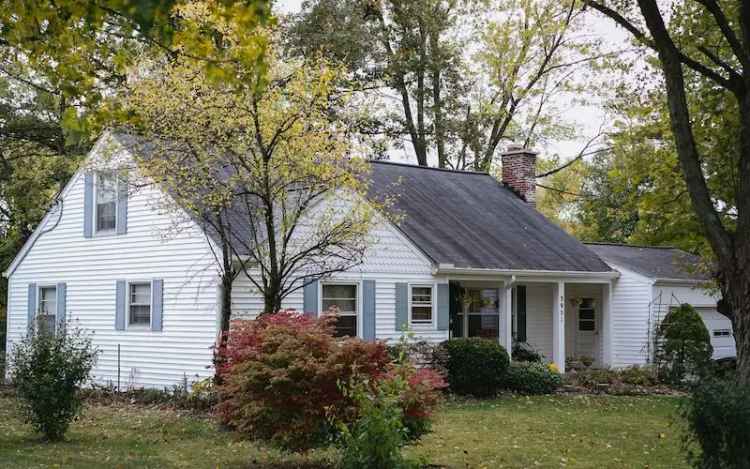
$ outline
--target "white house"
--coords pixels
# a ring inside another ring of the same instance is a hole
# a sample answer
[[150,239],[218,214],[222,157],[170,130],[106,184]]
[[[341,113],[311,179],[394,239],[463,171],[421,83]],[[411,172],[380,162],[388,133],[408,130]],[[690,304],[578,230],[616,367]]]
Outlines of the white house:
[[[644,362],[649,333],[646,321],[658,289],[668,290],[657,281],[637,290],[638,279],[626,265],[605,263],[595,250],[589,249],[542,216],[534,207],[534,152],[516,149],[503,155],[503,185],[487,174],[418,167],[393,163],[372,163],[370,190],[377,193],[397,187],[395,207],[405,215],[398,227],[384,220],[373,228],[374,242],[361,266],[312,283],[286,297],[283,306],[316,315],[334,305],[339,306],[338,333],[372,339],[393,340],[407,327],[420,339],[436,342],[453,337],[480,336],[510,347],[514,341],[528,342],[564,370],[566,357],[589,356],[600,366],[622,366]],[[170,197],[153,185],[129,194],[108,169],[88,166],[75,174],[53,207],[5,273],[8,279],[7,349],[24,336],[35,316],[54,324],[66,320],[90,331],[101,353],[94,373],[97,382],[134,386],[160,387],[211,375],[212,346],[217,338],[220,297],[217,251],[211,236],[192,220],[175,230],[174,212],[163,211]],[[262,296],[240,275],[233,290],[233,316],[251,318],[262,311]],[[106,133],[93,149],[88,161],[96,161],[103,148],[118,155],[113,161],[124,164],[131,160],[126,136]],[[712,307],[701,298],[700,307]]]
[[588,243],[589,247],[621,274],[614,288],[613,307],[619,311],[627,311],[627,326],[623,325],[623,333],[615,338],[620,355],[616,356],[613,365],[623,365],[645,363],[651,358],[655,326],[664,318],[671,308],[686,303],[694,306],[703,319],[710,334],[715,358],[736,357],[736,351],[731,320],[717,311],[718,294],[705,288],[708,278],[694,268],[701,262],[698,257],[674,248],[660,247],[628,246],[602,243]]

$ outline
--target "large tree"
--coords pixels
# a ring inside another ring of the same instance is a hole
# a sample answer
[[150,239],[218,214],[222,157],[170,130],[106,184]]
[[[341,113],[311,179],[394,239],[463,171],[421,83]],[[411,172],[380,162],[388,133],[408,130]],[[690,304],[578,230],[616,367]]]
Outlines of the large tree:
[[[656,52],[664,80],[672,133],[681,170],[692,207],[716,258],[716,279],[732,312],[738,356],[739,379],[750,384],[750,7],[747,2],[727,4],[713,0],[685,1],[674,5],[667,22],[656,0],[638,0],[637,5],[626,2],[610,2],[587,0],[587,4],[622,26],[639,41]],[[725,183],[735,185],[734,200],[724,202],[711,191],[706,178],[704,162],[706,149],[695,133],[696,124],[689,105],[688,94],[692,92],[688,85],[691,76],[707,81],[720,93],[727,104],[726,112],[735,114],[738,124],[733,135],[737,156],[732,163],[732,175]],[[726,202],[736,208],[728,221],[721,212]]]
[[587,65],[592,58],[590,36],[575,33],[582,29],[577,1],[540,0],[484,1],[448,0],[391,0],[380,2],[361,0],[311,0],[303,3],[303,12],[291,19],[288,42],[290,52],[310,57],[320,54],[344,64],[350,72],[348,86],[381,99],[381,111],[367,115],[360,132],[369,135],[384,135],[395,148],[403,148],[413,155],[418,164],[427,166],[429,157],[434,157],[440,167],[469,168],[487,171],[493,166],[498,146],[515,141],[529,145],[541,143],[544,138],[569,137],[574,129],[558,113],[557,105],[566,93],[579,91],[573,71]]
[[[167,189],[179,208],[178,215],[184,210],[213,234],[220,251],[225,293],[238,273],[245,275],[264,299],[264,312],[273,313],[279,310],[285,297],[312,281],[360,264],[370,240],[370,228],[377,204],[365,199],[368,163],[354,155],[342,128],[330,120],[330,108],[338,70],[322,61],[311,63],[297,61],[282,63],[270,51],[268,76],[258,74],[254,80],[211,80],[193,60],[152,66],[144,78],[135,83],[124,100],[125,108],[131,113],[132,129],[143,146],[135,149],[143,175]],[[227,329],[231,312],[230,304],[225,304],[222,316],[222,328]]]

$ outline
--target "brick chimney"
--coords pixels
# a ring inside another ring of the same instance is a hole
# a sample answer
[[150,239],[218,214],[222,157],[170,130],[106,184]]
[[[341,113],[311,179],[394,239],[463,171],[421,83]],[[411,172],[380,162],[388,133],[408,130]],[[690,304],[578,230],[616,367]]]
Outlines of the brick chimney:
[[535,192],[536,158],[538,153],[532,150],[523,147],[519,145],[510,145],[505,152],[501,154],[502,172],[502,182],[518,193],[526,202],[535,207]]

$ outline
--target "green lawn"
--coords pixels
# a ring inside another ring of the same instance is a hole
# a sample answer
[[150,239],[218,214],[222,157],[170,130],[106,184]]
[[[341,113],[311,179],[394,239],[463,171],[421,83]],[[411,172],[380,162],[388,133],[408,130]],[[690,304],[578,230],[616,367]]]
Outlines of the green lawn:
[[[677,403],[676,398],[592,397],[507,397],[489,401],[448,402],[437,416],[434,432],[417,445],[406,449],[407,453],[431,463],[455,468],[496,467],[620,467],[635,468],[686,467],[679,446],[679,428],[672,423]],[[11,397],[0,397],[0,467],[160,467],[222,468],[231,467],[268,468],[327,467],[336,455],[331,451],[314,452],[303,457],[285,455],[256,443],[240,440],[233,433],[220,431],[209,419],[171,410],[129,406],[90,406],[72,428],[65,443],[45,444],[14,416]]]

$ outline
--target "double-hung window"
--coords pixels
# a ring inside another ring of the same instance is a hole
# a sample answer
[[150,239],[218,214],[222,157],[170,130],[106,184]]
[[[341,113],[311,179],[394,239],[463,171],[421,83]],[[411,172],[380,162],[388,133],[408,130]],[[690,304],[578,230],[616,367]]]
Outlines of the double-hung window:
[[151,322],[151,284],[147,282],[139,283],[129,283],[128,320],[129,326],[149,326]]
[[39,287],[39,296],[37,318],[37,327],[44,331],[54,334],[55,332],[57,304],[57,290],[55,286]]
[[114,172],[102,172],[96,173],[95,186],[95,225],[97,233],[103,233],[115,231],[117,220],[118,186],[117,176]]
[[411,286],[411,322],[414,324],[428,324],[432,323],[433,317],[433,290],[432,286]]
[[579,308],[578,327],[578,331],[596,331],[595,301],[591,298],[582,298]]
[[322,311],[334,310],[337,315],[337,319],[335,327],[335,336],[340,337],[348,336],[351,337],[356,337],[358,328],[358,303],[357,284],[322,284]]

